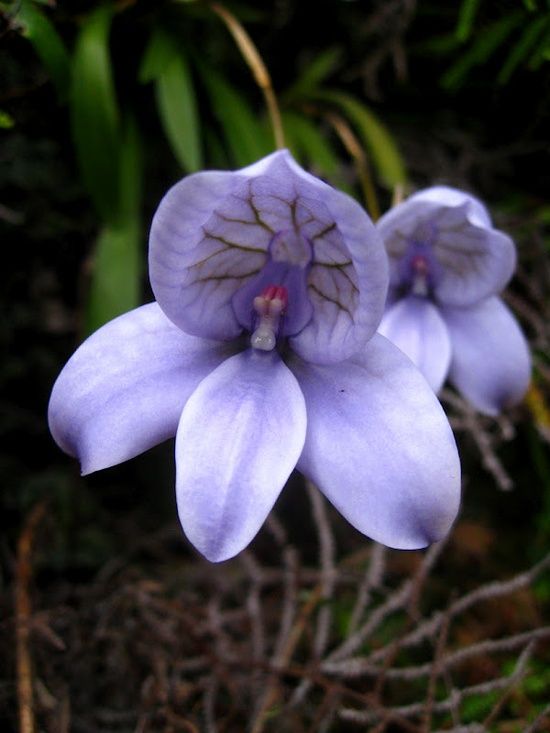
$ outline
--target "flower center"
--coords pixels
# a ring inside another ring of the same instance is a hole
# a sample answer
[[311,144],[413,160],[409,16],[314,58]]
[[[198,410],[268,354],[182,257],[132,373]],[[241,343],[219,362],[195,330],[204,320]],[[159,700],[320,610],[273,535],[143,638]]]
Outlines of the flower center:
[[430,270],[429,264],[427,258],[422,255],[414,255],[410,263],[411,275],[411,290],[412,294],[426,297],[428,294],[428,281]]
[[307,279],[313,254],[311,243],[304,237],[293,232],[282,231],[275,234],[272,238],[265,263],[259,272],[240,287],[232,297],[232,305],[236,316],[243,329],[252,333],[251,344],[253,348],[269,351],[275,348],[277,341],[296,335],[308,324],[312,317],[313,309],[308,293]]
[[284,316],[288,303],[288,292],[286,287],[278,285],[267,285],[253,301],[253,309],[256,315],[255,322],[255,329],[251,336],[251,346],[259,350],[270,351],[274,349],[281,329],[281,321]]

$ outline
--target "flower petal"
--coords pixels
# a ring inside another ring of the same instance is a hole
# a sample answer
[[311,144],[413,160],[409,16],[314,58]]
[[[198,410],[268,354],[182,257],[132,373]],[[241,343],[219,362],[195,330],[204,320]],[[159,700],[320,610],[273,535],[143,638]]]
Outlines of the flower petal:
[[490,415],[495,415],[505,408],[520,401],[526,393],[530,381],[531,363],[527,342],[514,316],[499,298],[492,297],[473,307],[459,309],[450,307],[442,309],[442,315],[449,330],[452,346],[452,359],[448,378],[464,396],[480,411]]
[[[155,214],[150,237],[150,274],[153,290],[160,305],[170,319],[189,333],[217,339],[231,339],[239,334],[253,308],[236,295],[251,280],[263,281],[260,272],[271,263],[284,263],[303,271],[312,308],[308,323],[296,334],[292,333],[292,346],[305,358],[323,362],[340,360],[358,349],[375,330],[381,317],[387,285],[387,262],[381,241],[372,222],[356,202],[300,168],[287,150],[271,154],[256,164],[235,172],[202,172],[184,178],[167,193]],[[300,324],[310,311],[298,292],[299,317],[288,314],[288,324]],[[293,294],[289,292],[289,309],[293,307]]]
[[250,349],[227,360],[202,382],[188,401],[183,411],[176,438],[177,480],[177,501],[180,518],[184,532],[197,549],[211,561],[222,561],[235,555],[248,545],[262,525],[299,458],[305,438],[306,424],[305,402],[297,381],[275,352],[258,352]]
[[451,345],[447,329],[436,307],[426,298],[409,296],[392,305],[386,312],[379,327],[379,333],[386,337],[408,356],[419,369],[435,392],[439,391],[447,375],[451,358]]
[[429,247],[435,259],[433,290],[434,296],[440,303],[454,306],[471,305],[490,295],[500,292],[512,276],[516,262],[515,246],[510,238],[502,232],[492,228],[488,212],[480,201],[467,193],[447,187],[439,186],[420,191],[385,214],[376,224],[383,239],[390,258],[390,276],[392,285],[397,287],[404,282],[402,266],[411,247],[422,245]]
[[55,440],[62,449],[80,460],[83,475],[118,464],[175,435],[179,418],[186,401],[199,382],[233,351],[219,344],[187,335],[169,321],[155,302],[118,317],[101,328],[83,343],[67,363],[55,383],[50,400],[48,414],[50,429]]
[[449,529],[458,511],[460,492],[460,465],[453,435],[439,402],[416,368],[399,350],[378,333],[369,342],[363,353],[337,366],[316,366],[294,359],[291,367],[297,376],[306,400],[308,423],[306,441],[298,468],[312,479],[353,526],[379,542],[398,549],[413,549],[423,547],[443,537]]

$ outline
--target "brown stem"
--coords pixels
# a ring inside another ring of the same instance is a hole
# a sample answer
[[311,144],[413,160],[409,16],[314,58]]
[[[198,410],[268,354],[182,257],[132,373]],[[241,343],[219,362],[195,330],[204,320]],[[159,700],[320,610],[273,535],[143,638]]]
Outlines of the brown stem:
[[19,727],[20,733],[35,733],[35,723],[33,705],[33,687],[32,664],[30,645],[30,635],[32,612],[32,606],[30,596],[30,587],[32,576],[32,548],[35,532],[44,515],[47,503],[43,501],[35,506],[28,517],[18,541],[15,586],[16,657],[17,679],[17,693],[19,712]]

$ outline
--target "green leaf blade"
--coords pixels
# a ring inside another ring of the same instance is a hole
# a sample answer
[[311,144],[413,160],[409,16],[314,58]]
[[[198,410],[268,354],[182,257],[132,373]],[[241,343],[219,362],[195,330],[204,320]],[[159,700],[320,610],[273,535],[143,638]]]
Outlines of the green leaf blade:
[[65,100],[68,96],[70,85],[70,58],[64,43],[54,26],[45,13],[28,0],[21,3],[16,19],[22,26],[24,36],[28,38],[46,69],[56,89],[58,95],[61,100]]
[[389,188],[393,188],[397,185],[404,185],[407,179],[404,162],[397,146],[390,132],[370,109],[364,104],[347,93],[336,91],[322,91],[315,96],[319,99],[338,107],[358,131],[369,153],[381,181]]
[[74,52],[71,94],[71,120],[73,136],[82,177],[100,217],[106,222],[115,223],[118,212],[119,183],[118,178],[118,155],[120,147],[119,116],[112,74],[108,42],[113,11],[110,6],[100,6],[88,16],[80,32]]
[[143,268],[142,239],[142,232],[140,216],[143,180],[143,164],[142,145],[136,124],[131,118],[127,122],[120,154],[120,174],[121,194],[117,222],[104,226],[98,238],[94,254],[92,274],[85,311],[85,324],[87,333],[91,333],[109,320],[136,307],[140,301],[140,287]]
[[225,143],[235,163],[238,167],[249,165],[272,151],[271,135],[252,110],[244,97],[220,75],[216,74],[211,68],[202,69],[202,74],[206,89],[208,93],[213,111],[220,125]]

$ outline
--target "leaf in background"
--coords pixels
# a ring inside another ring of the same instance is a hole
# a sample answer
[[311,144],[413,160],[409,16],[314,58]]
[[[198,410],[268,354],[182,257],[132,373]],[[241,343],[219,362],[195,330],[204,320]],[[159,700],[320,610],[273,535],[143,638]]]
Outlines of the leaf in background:
[[60,99],[65,100],[68,94],[70,82],[70,62],[69,55],[61,38],[49,18],[29,0],[24,0],[21,4],[15,19],[22,27],[23,35],[28,38],[49,74],[55,86]]
[[296,159],[315,174],[327,179],[332,184],[352,195],[354,189],[342,178],[342,165],[340,159],[327,139],[318,128],[318,126],[308,118],[294,112],[286,111],[283,115],[284,126],[288,142],[288,146]]
[[204,83],[210,98],[212,108],[217,119],[220,124],[225,142],[230,151],[235,164],[240,167],[250,164],[272,151],[271,135],[249,106],[248,101],[232,86],[224,79],[210,68],[203,67],[201,70]]
[[459,89],[470,72],[475,66],[480,65],[487,61],[498,48],[504,43],[515,28],[525,20],[525,12],[519,11],[503,17],[481,32],[477,40],[467,52],[461,56],[441,78],[441,85],[451,92]]
[[546,15],[546,31],[542,39],[534,52],[530,57],[527,65],[530,70],[536,70],[545,62],[550,60],[550,16]]
[[140,282],[142,270],[142,257],[141,248],[142,236],[140,216],[143,176],[141,140],[135,123],[131,120],[127,123],[120,153],[120,181],[121,193],[117,221],[106,225],[99,234],[94,255],[92,274],[86,307],[85,327],[87,333],[94,331],[106,322],[120,314],[136,307],[140,299]]
[[296,80],[284,95],[285,102],[306,97],[318,88],[328,75],[332,73],[338,65],[342,56],[342,52],[340,48],[328,48],[311,61],[298,76]]
[[534,47],[542,33],[549,26],[549,18],[544,16],[536,19],[527,25],[518,42],[515,44],[507,58],[505,63],[498,75],[497,80],[499,84],[506,84],[518,65],[524,60]]
[[71,119],[73,136],[82,177],[101,219],[115,224],[118,210],[119,182],[118,177],[120,140],[119,135],[119,118],[112,74],[108,42],[113,12],[112,7],[102,5],[92,12],[86,19],[78,37],[74,53],[71,98]]
[[0,110],[0,129],[10,129],[14,127],[15,121],[12,116],[3,110]]
[[177,52],[175,44],[163,30],[157,28],[152,33],[142,58],[138,74],[139,83],[147,83],[155,80],[161,74],[164,69],[173,59]]
[[455,35],[458,40],[462,42],[466,41],[470,37],[473,23],[480,4],[480,0],[463,0],[460,9]]
[[156,80],[156,92],[158,109],[165,133],[171,145],[173,151],[183,169],[189,172],[198,171],[202,166],[202,159],[200,129],[195,92],[187,61],[180,52],[166,67]]
[[175,40],[158,28],[152,35],[144,56],[138,77],[142,82],[155,81],[158,112],[166,135],[176,158],[185,171],[193,172],[203,168],[201,129],[194,86],[187,59]]
[[321,91],[315,94],[317,99],[329,103],[338,107],[359,132],[383,184],[390,188],[406,183],[405,166],[396,144],[391,134],[368,107],[353,97],[343,92],[335,91]]

